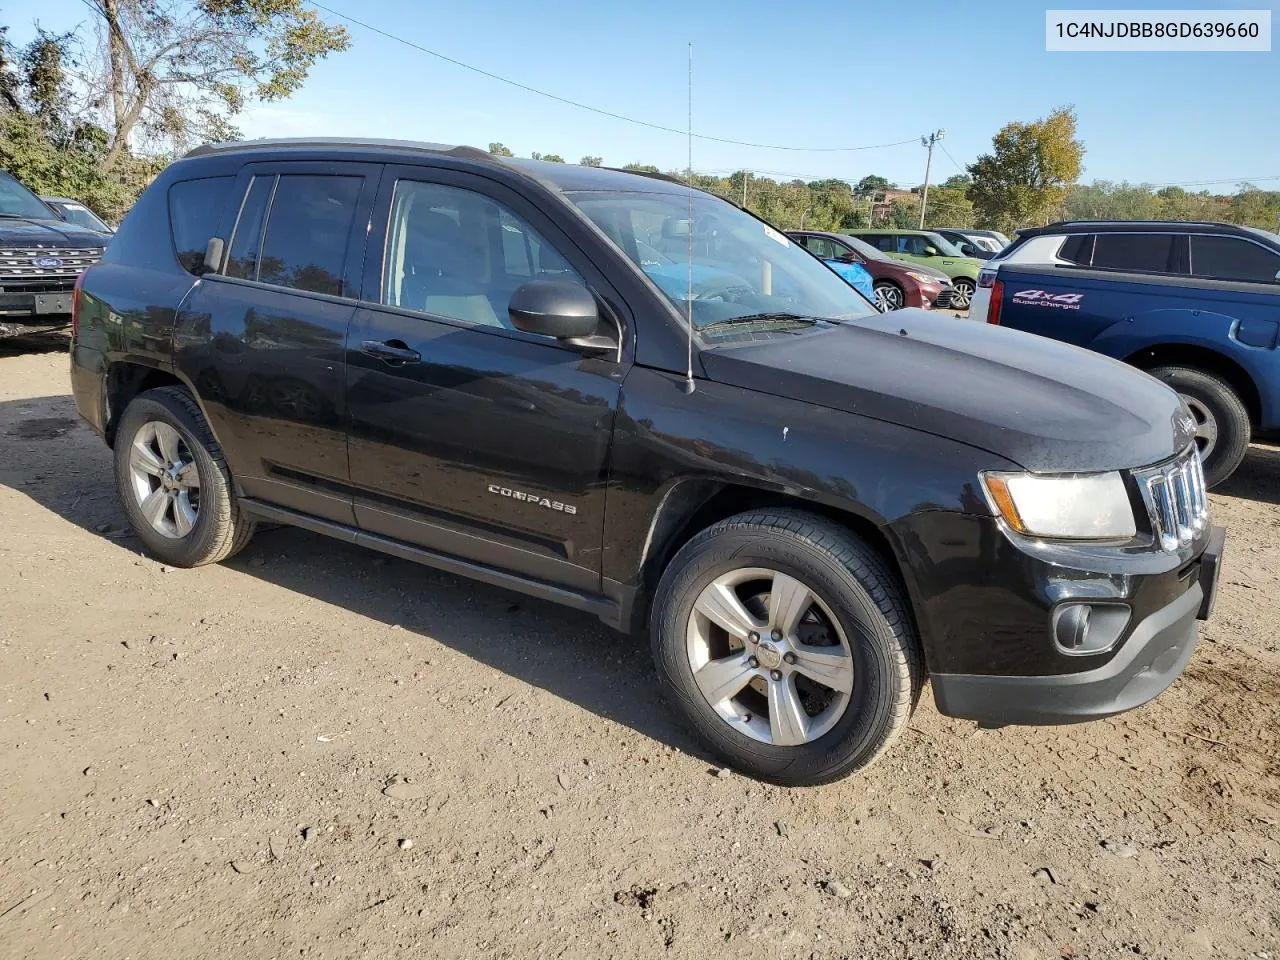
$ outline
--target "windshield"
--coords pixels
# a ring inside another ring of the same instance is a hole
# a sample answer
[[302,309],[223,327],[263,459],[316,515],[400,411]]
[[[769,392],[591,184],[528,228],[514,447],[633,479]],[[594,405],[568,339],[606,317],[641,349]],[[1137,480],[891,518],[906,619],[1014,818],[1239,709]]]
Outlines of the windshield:
[[34,194],[9,175],[2,175],[0,179],[0,217],[22,218],[46,220],[57,219],[52,211]]
[[[845,320],[875,314],[873,305],[842,278],[781,233],[730,204],[699,191],[692,196],[692,223],[689,217],[690,198],[682,193],[616,192],[568,192],[568,198],[608,236],[626,256],[638,265],[684,315],[691,305],[694,330],[715,336],[731,326],[755,325],[753,332],[789,332],[813,326],[819,320]],[[690,246],[692,250],[692,303],[690,299]]]
[[882,261],[888,261],[891,259],[882,252],[866,242],[858,238],[842,235],[841,239],[861,255],[864,259]]
[[51,203],[64,215],[65,220],[73,224],[98,232],[107,233],[111,232],[109,227],[90,210],[86,207],[77,203],[59,201]]
[[932,232],[925,234],[928,242],[936,246],[940,254],[947,257],[962,257],[964,256],[956,246],[940,234]]

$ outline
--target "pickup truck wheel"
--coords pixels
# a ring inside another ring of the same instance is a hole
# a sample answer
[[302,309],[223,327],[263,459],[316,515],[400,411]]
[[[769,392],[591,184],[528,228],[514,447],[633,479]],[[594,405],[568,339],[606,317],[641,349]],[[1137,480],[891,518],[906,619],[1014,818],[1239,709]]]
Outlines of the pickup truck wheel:
[[673,703],[710,746],[731,765],[755,777],[788,786],[826,783],[869,765],[889,748],[906,724],[919,695],[922,678],[919,649],[901,584],[881,558],[857,537],[834,523],[798,511],[780,510],[736,515],[702,531],[680,550],[663,574],[651,613],[651,637],[658,676]]
[[144,392],[127,405],[115,435],[114,460],[118,491],[132,527],[151,553],[164,562],[179,567],[192,567],[224,560],[243,548],[254,533],[254,523],[240,512],[224,457],[193,397],[183,388],[165,387]]
[[1226,480],[1237,468],[1246,454],[1251,437],[1251,425],[1247,409],[1233,388],[1215,375],[1194,368],[1174,366],[1152,368],[1148,373],[1170,386],[1183,398],[1196,421],[1196,440],[1203,462],[1207,488],[1212,488]]
[[874,284],[873,289],[875,296],[876,305],[882,313],[900,309],[904,304],[905,300],[903,292],[897,285],[890,281],[882,281]]
[[974,282],[966,278],[958,278],[953,281],[953,292],[950,307],[957,310],[969,310],[975,290]]

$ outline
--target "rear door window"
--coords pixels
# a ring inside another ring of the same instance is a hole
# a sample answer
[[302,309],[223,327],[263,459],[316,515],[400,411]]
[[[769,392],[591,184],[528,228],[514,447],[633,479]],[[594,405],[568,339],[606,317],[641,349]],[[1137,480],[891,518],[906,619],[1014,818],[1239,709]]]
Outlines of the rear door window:
[[200,272],[206,247],[210,239],[217,234],[220,218],[234,181],[234,177],[212,177],[177,182],[171,185],[168,192],[169,215],[175,255],[185,270],[192,273]]
[[253,177],[238,219],[225,272],[228,276],[334,296],[344,295],[343,274],[357,204],[364,181],[363,177],[322,174],[283,174]]
[[813,253],[820,257],[828,259],[833,259],[837,257],[840,252],[832,242],[826,238],[814,237],[805,237],[804,242],[805,246]]
[[897,252],[896,238],[892,235],[875,235],[867,239],[878,249],[884,252],[890,253]]
[[1190,236],[1191,252],[1191,271],[1194,276],[1226,280],[1261,282],[1276,282],[1280,273],[1280,255],[1248,240],[1230,237],[1194,235]]
[[1096,237],[1091,266],[1138,272],[1171,273],[1178,272],[1176,252],[1175,235],[1158,233],[1098,233]]
[[276,188],[264,236],[258,268],[258,281],[306,291],[337,296],[342,295],[344,265],[357,202],[363,182],[361,177],[325,175],[281,175]]
[[1083,266],[1091,265],[1093,256],[1094,234],[1078,234],[1067,237],[1059,250],[1058,258],[1067,262]]

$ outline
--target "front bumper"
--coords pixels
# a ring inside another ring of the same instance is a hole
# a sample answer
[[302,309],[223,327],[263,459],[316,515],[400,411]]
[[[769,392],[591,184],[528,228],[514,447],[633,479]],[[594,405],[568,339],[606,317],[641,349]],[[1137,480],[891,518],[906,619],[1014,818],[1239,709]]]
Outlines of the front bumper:
[[1139,621],[1113,656],[1096,668],[1071,673],[1029,676],[998,676],[939,672],[931,677],[935,700],[941,713],[990,725],[1071,723],[1102,718],[1130,710],[1157,697],[1180,676],[1192,656],[1198,639],[1198,621],[1209,618],[1216,595],[1225,530],[1215,527],[1199,560],[1198,575],[1184,593]]
[[0,292],[0,336],[9,336],[64,327],[70,324],[72,289],[34,292]]

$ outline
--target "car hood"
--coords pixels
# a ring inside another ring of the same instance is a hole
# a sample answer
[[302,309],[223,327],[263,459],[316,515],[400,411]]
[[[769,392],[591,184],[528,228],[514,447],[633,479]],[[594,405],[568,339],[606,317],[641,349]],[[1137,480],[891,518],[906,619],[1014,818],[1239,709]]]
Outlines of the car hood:
[[0,244],[11,246],[61,248],[78,248],[103,247],[107,239],[105,235],[63,221],[27,219],[0,217]]
[[708,377],[719,382],[842,410],[956,440],[988,451],[1035,472],[1065,472],[1121,469],[1161,462],[1189,445],[1193,431],[1178,396],[1162,383],[1116,360],[1033,335],[909,309],[838,324],[810,333],[706,350],[701,355]]
[[952,280],[946,273],[933,267],[915,263],[911,263],[895,260],[890,262],[894,263],[897,267],[931,277],[943,284],[949,284]]

